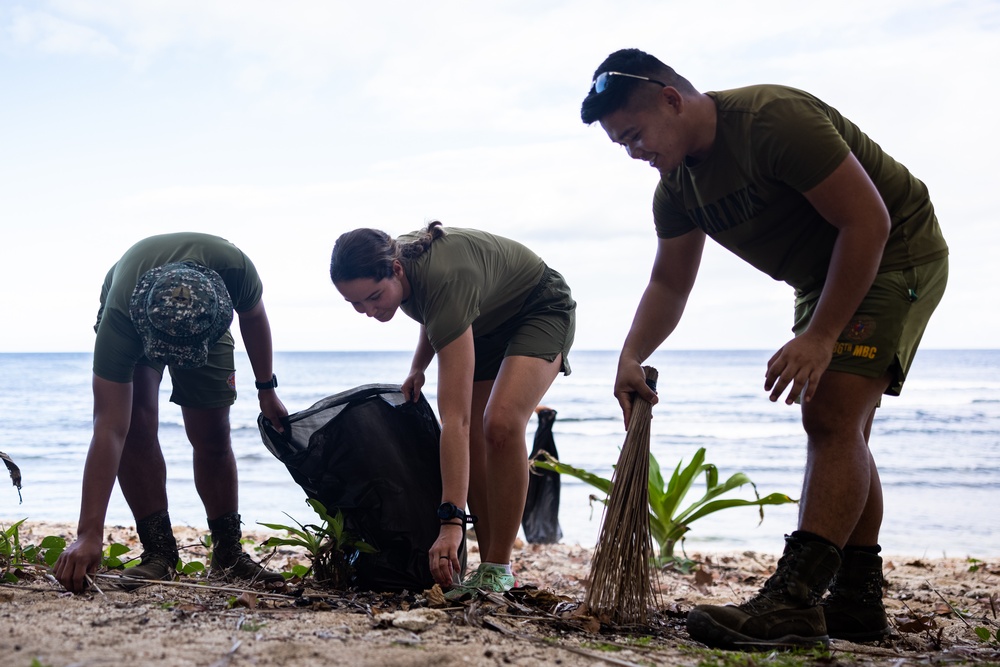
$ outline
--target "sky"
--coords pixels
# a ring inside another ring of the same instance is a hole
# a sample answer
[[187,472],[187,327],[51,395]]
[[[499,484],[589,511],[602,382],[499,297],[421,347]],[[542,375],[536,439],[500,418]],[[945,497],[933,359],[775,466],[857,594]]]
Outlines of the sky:
[[[617,48],[639,47],[667,62],[702,91],[776,82],[808,90],[838,109],[927,184],[951,250],[950,288],[923,338],[928,348],[1000,348],[1000,308],[994,279],[1000,239],[991,193],[1000,185],[1000,139],[995,114],[1000,105],[1000,1],[842,0],[834,4],[793,1],[554,0],[386,2],[219,0],[0,0],[0,224],[2,232],[0,352],[91,351],[100,286],[109,267],[137,240],[160,232],[199,231],[226,237],[250,255],[263,279],[276,350],[407,350],[415,344],[418,326],[401,314],[385,325],[356,314],[333,288],[328,277],[329,254],[338,235],[356,227],[376,227],[398,236],[437,218],[446,225],[474,227],[518,239],[566,276],[579,304],[576,349],[619,349],[649,275],[656,245],[650,205],[658,174],[579,120],[579,106],[598,64]],[[790,337],[793,292],[710,243],[684,318],[664,349],[777,349]]]

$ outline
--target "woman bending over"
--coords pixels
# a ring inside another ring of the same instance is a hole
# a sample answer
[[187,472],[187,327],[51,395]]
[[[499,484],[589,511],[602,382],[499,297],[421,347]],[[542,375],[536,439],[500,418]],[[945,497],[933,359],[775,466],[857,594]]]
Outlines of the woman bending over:
[[452,586],[460,569],[458,550],[463,537],[466,505],[478,518],[476,532],[482,561],[479,568],[447,594],[451,599],[478,590],[504,592],[516,585],[509,563],[524,509],[528,480],[526,428],[533,411],[559,372],[570,373],[567,355],[574,338],[576,305],[562,276],[521,243],[479,230],[443,227],[434,221],[423,230],[394,239],[382,231],[363,228],[347,232],[337,239],[330,262],[333,285],[358,312],[387,323],[399,309],[422,325],[409,373],[401,388],[408,399],[416,401],[425,382],[425,371],[435,355],[438,359],[438,410],[442,428],[440,448],[442,482],[441,529],[429,552],[430,569],[437,583]]

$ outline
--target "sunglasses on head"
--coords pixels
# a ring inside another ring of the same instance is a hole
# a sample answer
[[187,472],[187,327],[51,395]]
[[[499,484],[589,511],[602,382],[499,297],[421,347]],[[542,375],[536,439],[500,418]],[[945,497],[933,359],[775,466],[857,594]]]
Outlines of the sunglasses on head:
[[648,77],[634,74],[612,71],[607,71],[598,75],[592,83],[592,90],[597,94],[603,93],[608,88],[610,78],[615,76],[624,77],[645,81],[657,84],[663,87],[668,87],[665,83]]

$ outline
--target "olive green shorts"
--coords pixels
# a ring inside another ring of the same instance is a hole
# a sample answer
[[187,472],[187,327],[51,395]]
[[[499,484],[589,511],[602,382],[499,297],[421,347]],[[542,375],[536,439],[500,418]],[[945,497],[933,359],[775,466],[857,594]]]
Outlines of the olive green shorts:
[[[234,340],[230,332],[226,331],[220,339],[210,348],[206,365],[198,368],[180,368],[168,367],[173,386],[170,401],[181,406],[208,409],[230,406],[235,403],[237,393],[235,379]],[[152,368],[162,376],[165,364],[142,357],[137,364]]]
[[539,283],[528,297],[518,314],[510,319],[503,327],[488,334],[474,339],[476,361],[474,375],[474,381],[492,380],[496,378],[504,358],[511,356],[524,356],[544,359],[551,362],[561,355],[561,370],[566,376],[572,372],[567,357],[575,336],[575,312],[576,304],[562,275],[546,266]]
[[[869,377],[880,377],[888,370],[893,378],[885,393],[889,395],[899,395],[908,371],[928,322],[944,293],[948,277],[948,257],[900,271],[890,271],[878,274],[871,288],[835,345],[829,369]],[[806,328],[818,303],[821,288],[796,297],[794,333],[799,336]]]

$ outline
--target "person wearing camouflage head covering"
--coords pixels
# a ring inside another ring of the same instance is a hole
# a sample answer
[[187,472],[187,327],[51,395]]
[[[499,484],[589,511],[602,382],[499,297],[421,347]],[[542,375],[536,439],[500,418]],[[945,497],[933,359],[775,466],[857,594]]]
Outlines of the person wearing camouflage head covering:
[[176,368],[197,368],[206,365],[210,346],[218,341],[229,327],[233,317],[233,305],[224,281],[218,273],[193,261],[175,262],[151,269],[144,274],[132,293],[129,309],[130,317],[143,342],[145,356]]
[[186,432],[193,448],[195,485],[204,505],[213,539],[212,575],[276,584],[283,582],[281,575],[264,569],[242,551],[235,456],[230,441],[229,411],[236,398],[234,341],[228,329],[235,311],[255,379],[262,413],[278,426],[288,412],[275,393],[270,325],[262,301],[263,285],[251,260],[233,244],[216,236],[197,233],[176,233],[150,237],[133,245],[107,274],[102,290],[97,321],[93,371],[94,431],[84,470],[82,500],[77,540],[64,551],[54,567],[55,577],[74,593],[86,588],[86,575],[95,571],[102,556],[104,521],[115,477],[135,518],[143,549],[140,565],[125,570],[125,576],[139,580],[172,579],[179,555],[167,512],[166,468],[158,440],[158,394],[164,368],[169,368],[173,387],[170,400],[181,407]]

